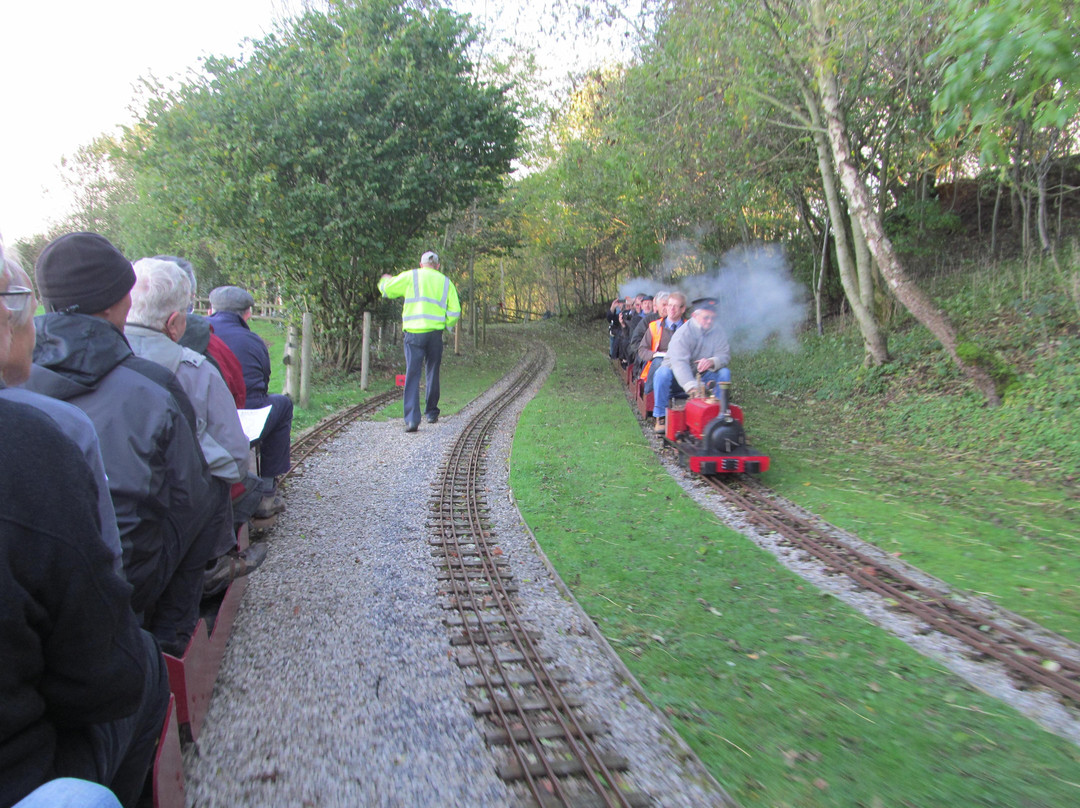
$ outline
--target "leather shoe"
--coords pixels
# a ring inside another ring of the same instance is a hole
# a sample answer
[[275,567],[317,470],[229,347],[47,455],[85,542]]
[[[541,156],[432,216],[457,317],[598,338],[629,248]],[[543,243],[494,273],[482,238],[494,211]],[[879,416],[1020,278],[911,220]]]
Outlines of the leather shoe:
[[654,428],[654,432],[658,434],[663,434],[666,430],[666,417],[662,416],[655,418]]
[[247,575],[258,568],[266,558],[268,548],[265,543],[257,543],[251,545],[240,553],[231,552],[215,560],[214,566],[206,570],[204,574],[204,582],[203,597],[209,597],[223,592],[234,579]]
[[406,423],[405,428],[405,433],[412,433],[418,431],[418,423]]
[[285,504],[282,498],[277,494],[272,496],[264,496],[252,517],[262,519],[269,518],[285,510]]
[[438,414],[431,415],[425,416],[425,420],[430,424],[434,424],[438,422],[439,416]]

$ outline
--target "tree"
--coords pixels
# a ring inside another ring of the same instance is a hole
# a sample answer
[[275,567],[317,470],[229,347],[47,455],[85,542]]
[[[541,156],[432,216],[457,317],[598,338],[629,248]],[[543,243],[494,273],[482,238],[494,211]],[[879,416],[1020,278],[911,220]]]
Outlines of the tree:
[[973,139],[985,164],[999,168],[1002,178],[1012,182],[1024,205],[1024,245],[1029,244],[1027,204],[1033,185],[1037,198],[1037,230],[1042,250],[1049,251],[1047,178],[1056,158],[1069,148],[1080,108],[1080,25],[1074,3],[1069,0],[996,0],[992,4],[975,0],[952,0],[945,38],[931,62],[942,66],[942,88],[932,107],[940,117],[939,134],[944,138],[959,134]]
[[1000,392],[987,367],[988,358],[971,343],[963,343],[948,318],[912,280],[904,270],[873,206],[865,183],[856,169],[840,103],[840,91],[832,64],[834,59],[832,30],[821,0],[810,0],[812,24],[816,39],[813,61],[830,147],[849,206],[860,224],[868,245],[890,289],[915,318],[933,333],[965,375],[969,377],[992,405],[1001,405]]
[[432,216],[452,206],[464,206],[498,188],[517,154],[520,126],[506,85],[482,84],[466,53],[476,33],[465,18],[438,7],[418,9],[394,0],[333,3],[327,13],[309,13],[253,46],[245,61],[216,57],[205,62],[205,75],[175,91],[158,93],[141,124],[130,131],[131,157],[142,202],[165,212],[180,232],[210,242],[222,263],[271,285],[286,300],[311,309],[318,320],[326,360],[346,369],[358,362],[361,311],[378,297],[375,284],[379,275],[415,263],[418,239]]

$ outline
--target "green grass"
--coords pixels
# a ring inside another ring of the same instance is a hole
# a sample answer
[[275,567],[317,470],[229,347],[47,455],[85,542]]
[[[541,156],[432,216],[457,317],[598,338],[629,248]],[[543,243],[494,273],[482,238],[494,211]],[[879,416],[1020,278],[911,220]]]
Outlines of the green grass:
[[[824,596],[781,567],[772,556],[721,525],[684,494],[658,464],[605,358],[606,338],[599,327],[574,334],[562,327],[547,332],[559,356],[555,371],[523,415],[514,443],[510,480],[524,516],[565,580],[655,701],[716,776],[743,805],[792,806],[1065,806],[1080,801],[1080,751],[947,673],[830,596]],[[777,471],[767,481],[826,511],[825,516],[865,520],[869,508],[886,539],[906,519],[902,542],[936,529],[938,514],[927,511],[930,491],[916,479],[881,494],[867,496],[871,475],[915,475],[923,466],[882,447],[874,454],[839,437],[822,442],[815,432],[836,405],[810,404],[797,395],[762,397],[785,402],[767,417],[744,397],[740,386],[756,445],[773,453]],[[976,525],[980,518],[946,502],[939,507],[956,520],[949,529],[994,544]],[[1002,497],[1000,482],[982,480],[975,465],[942,496],[980,485]],[[990,572],[992,553],[965,574]],[[1004,510],[1002,533],[1008,535],[1013,504]],[[1003,583],[1014,565],[998,559]],[[1024,500],[1031,494],[1008,490],[1006,499]],[[1054,597],[1045,598],[1045,610],[1060,613]],[[850,448],[836,454],[842,439]]]

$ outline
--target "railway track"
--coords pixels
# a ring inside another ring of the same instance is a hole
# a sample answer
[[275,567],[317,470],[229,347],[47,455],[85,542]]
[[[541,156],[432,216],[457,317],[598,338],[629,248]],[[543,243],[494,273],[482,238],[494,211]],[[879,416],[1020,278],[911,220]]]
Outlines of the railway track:
[[[882,596],[892,609],[908,612],[931,629],[956,639],[969,649],[970,657],[979,660],[991,659],[1000,663],[1021,688],[1036,686],[1050,690],[1075,711],[1080,708],[1080,650],[1062,638],[1055,638],[1053,647],[1032,638],[1034,634],[1049,635],[1046,630],[988,604],[984,609],[975,598],[959,597],[943,585],[929,584],[930,576],[921,575],[921,582],[898,565],[889,563],[837,537],[837,529],[784,503],[760,481],[746,475],[711,475],[698,478],[761,529],[778,534],[784,542],[816,558],[829,574],[846,576],[861,587]],[[628,401],[637,413],[633,396],[626,390]],[[1060,651],[1064,648],[1072,649],[1074,653]]]
[[777,532],[786,542],[818,559],[830,573],[845,575],[862,587],[887,598],[892,608],[909,612],[931,628],[963,642],[976,658],[993,659],[1002,664],[1021,685],[1046,687],[1056,693],[1074,708],[1080,708],[1080,661],[1032,639],[1028,633],[1013,627],[998,613],[975,605],[977,601],[958,598],[943,587],[934,587],[837,538],[817,521],[785,507],[766,486],[751,478],[727,480],[714,476],[701,479],[745,514],[746,518],[764,530]]
[[[864,589],[877,593],[895,610],[905,610],[932,630],[954,638],[968,648],[970,657],[977,660],[997,660],[1021,688],[1036,686],[1049,689],[1075,712],[1080,708],[1080,650],[1061,637],[1054,637],[1054,647],[1031,637],[1050,633],[1018,616],[1008,615],[993,605],[981,606],[977,598],[957,596],[942,584],[928,583],[930,576],[907,574],[900,564],[892,564],[839,538],[837,529],[781,501],[768,487],[748,475],[703,475],[698,478],[761,529],[779,535],[786,544],[815,557],[829,574],[846,576]],[[637,413],[631,390],[626,390],[626,399]]]
[[291,464],[283,478],[291,477],[300,465],[328,440],[336,435],[355,420],[378,411],[401,396],[401,391],[395,388],[376,395],[357,405],[348,408],[325,419],[292,443],[290,452]]
[[553,667],[538,643],[542,635],[522,611],[510,561],[499,546],[490,526],[482,487],[487,442],[501,414],[533,382],[551,353],[545,345],[529,351],[530,359],[516,370],[506,391],[481,410],[464,429],[449,452],[432,492],[430,526],[436,536],[430,541],[440,583],[440,594],[458,665],[465,670],[474,713],[486,724],[486,742],[500,753],[499,777],[523,790],[528,801],[541,806],[572,806],[579,808],[598,806],[645,806],[652,803],[647,796],[632,789],[626,780],[627,760],[600,747],[603,725],[587,716],[574,690],[570,672]]

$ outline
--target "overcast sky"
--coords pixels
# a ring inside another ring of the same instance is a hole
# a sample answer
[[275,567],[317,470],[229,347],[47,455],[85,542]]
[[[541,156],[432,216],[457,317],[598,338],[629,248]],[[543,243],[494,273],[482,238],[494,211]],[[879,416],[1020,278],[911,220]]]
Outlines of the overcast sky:
[[[133,119],[129,109],[140,77],[151,73],[160,79],[183,74],[207,55],[239,55],[244,38],[258,39],[273,30],[273,22],[301,5],[303,0],[190,0],[166,3],[152,0],[10,0],[2,13],[3,33],[0,42],[0,95],[4,117],[0,135],[0,231],[7,243],[45,230],[50,219],[60,219],[71,205],[60,181],[58,166],[62,156],[70,156],[97,136]],[[510,18],[519,35],[540,26],[522,25],[507,8],[518,5],[517,0],[496,3],[483,0],[460,0],[454,7],[476,9],[472,12],[481,19]],[[559,52],[575,52],[564,42],[552,46]]]

